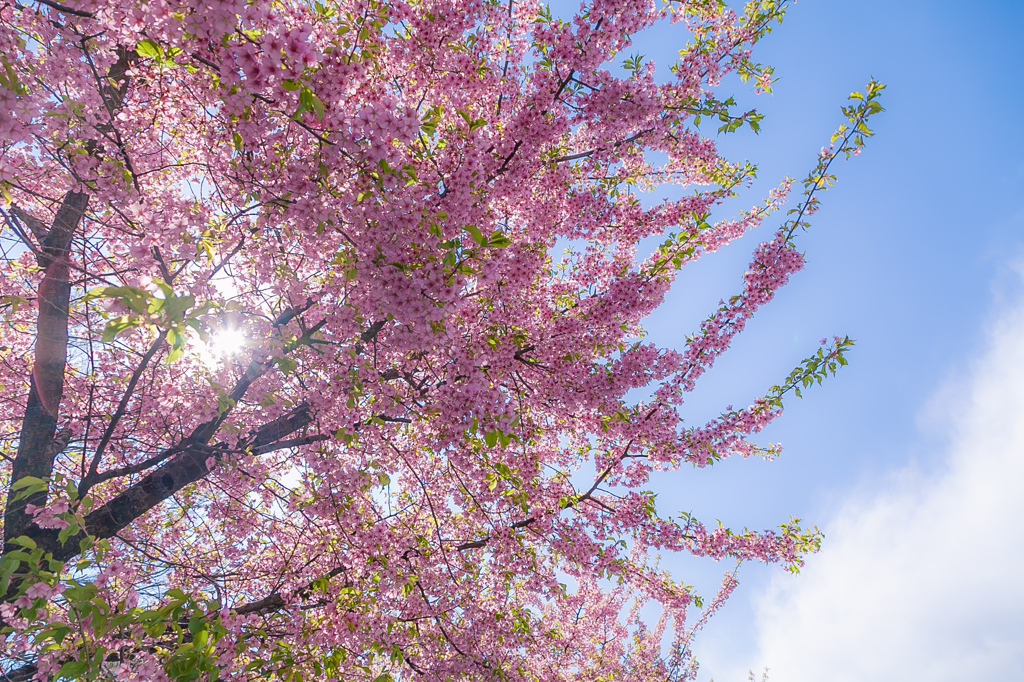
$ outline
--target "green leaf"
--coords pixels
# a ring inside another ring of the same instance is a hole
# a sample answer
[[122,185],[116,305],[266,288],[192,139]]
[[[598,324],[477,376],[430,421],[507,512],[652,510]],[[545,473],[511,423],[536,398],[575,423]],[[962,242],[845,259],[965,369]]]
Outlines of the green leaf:
[[79,525],[73,521],[60,531],[58,535],[58,539],[62,546],[66,543],[67,539],[79,532]]
[[182,296],[177,296],[173,295],[165,299],[164,309],[165,308],[167,317],[172,321],[179,321],[183,319],[184,313],[194,306],[195,302],[195,297],[190,295]]
[[79,545],[80,553],[83,554],[87,552],[91,547],[95,538],[92,536],[86,535],[79,540]]
[[[10,544],[17,545],[32,550],[37,548],[36,542],[28,536],[20,536],[9,540]],[[21,481],[25,481],[24,477]]]
[[91,300],[97,298],[114,298],[119,300],[135,312],[142,314],[148,311],[149,302],[152,296],[148,291],[134,287],[126,286],[120,287],[101,287],[90,290],[85,296],[85,300]]
[[161,621],[145,627],[146,633],[153,637],[161,637],[165,632],[167,628],[167,624]]
[[0,296],[0,307],[10,307],[12,313],[17,311],[18,307],[29,302],[25,298],[13,295],[7,295],[3,296]]
[[276,362],[283,373],[287,375],[295,371],[297,367],[296,361],[287,357],[283,357],[276,359]]
[[11,485],[11,490],[19,491],[13,500],[19,500],[23,498],[48,489],[48,483],[46,480],[32,476],[25,476],[20,479]]
[[487,243],[487,239],[482,234],[479,228],[474,225],[465,225],[463,228],[477,243],[484,247]]
[[165,595],[179,601],[187,601],[190,597],[179,588],[171,588],[165,593]]
[[487,246],[497,248],[503,248],[508,247],[511,243],[510,239],[500,231],[494,231],[487,240]]
[[318,120],[322,120],[324,116],[325,112],[325,108],[324,104],[320,98],[314,94],[312,97],[312,104],[315,111],[317,115]]
[[236,401],[225,393],[222,392],[217,396],[218,400],[218,416],[222,416],[227,412],[234,408],[236,404]]
[[65,663],[58,671],[56,676],[58,679],[62,678],[70,680],[77,680],[87,671],[89,666],[88,662],[72,661],[74,662]]
[[110,343],[119,335],[140,325],[140,321],[136,318],[131,317],[124,315],[108,322],[105,327],[101,337],[102,343]]
[[197,647],[205,647],[209,637],[209,630],[203,629],[196,633],[193,642]]
[[185,349],[183,345],[179,347],[173,347],[166,357],[166,362],[171,363],[175,362],[183,356]]
[[136,51],[140,56],[149,58],[158,59],[162,58],[165,55],[163,49],[156,43],[149,39],[145,39],[136,44]]
[[299,106],[296,112],[296,117],[307,111],[314,110],[318,119],[322,119],[324,115],[324,104],[308,86],[302,86],[300,90]]

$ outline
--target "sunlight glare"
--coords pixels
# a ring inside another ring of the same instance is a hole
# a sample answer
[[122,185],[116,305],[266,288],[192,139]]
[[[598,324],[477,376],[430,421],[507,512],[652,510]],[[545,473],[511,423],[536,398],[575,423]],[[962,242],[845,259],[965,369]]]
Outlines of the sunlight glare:
[[246,344],[246,338],[245,334],[241,329],[235,328],[228,328],[218,331],[212,335],[208,344],[208,352],[213,356],[217,358],[224,358],[229,357],[238,353],[243,349]]

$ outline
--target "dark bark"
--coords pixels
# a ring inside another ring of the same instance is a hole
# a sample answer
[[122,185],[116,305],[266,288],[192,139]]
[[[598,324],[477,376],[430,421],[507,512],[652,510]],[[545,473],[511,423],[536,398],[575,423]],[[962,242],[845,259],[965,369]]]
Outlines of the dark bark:
[[[18,452],[12,466],[11,484],[29,476],[47,479],[51,475],[54,459],[59,453],[50,447],[55,435],[67,359],[68,325],[70,289],[68,253],[72,237],[85,212],[89,197],[86,193],[70,192],[65,197],[42,245],[44,257],[45,274],[40,285],[34,362],[27,402],[20,435]],[[9,487],[4,522],[4,538],[5,546],[13,538],[26,534],[33,520],[23,511],[28,503],[45,507],[48,494],[44,490],[15,501],[16,491]]]
[[[135,484],[96,509],[85,517],[85,530],[71,537],[62,545],[57,538],[57,531],[50,529],[37,532],[37,545],[47,551],[52,552],[54,560],[66,561],[80,553],[79,542],[88,535],[101,539],[111,538],[137,518],[190,484],[197,482],[208,474],[207,459],[213,457],[219,460],[224,449],[206,446],[211,436],[208,423],[196,429],[192,437],[177,447],[181,451],[164,465],[148,474]],[[246,445],[255,450],[270,445],[303,428],[313,420],[308,406],[302,406],[296,410],[262,426]]]
[[19,220],[28,227],[30,231],[35,237],[38,245],[42,245],[45,241],[49,230],[48,226],[41,220],[23,210],[16,205],[12,205],[10,211]]
[[[19,448],[13,463],[4,518],[4,539],[5,551],[11,550],[10,540],[29,533],[32,522],[31,516],[25,513],[26,504],[45,506],[49,494],[44,490],[17,500],[13,484],[28,476],[46,479],[51,475],[54,461],[60,453],[53,445],[57,426],[67,360],[68,322],[71,291],[69,253],[71,242],[86,211],[89,194],[72,190],[66,194],[50,227],[41,241],[37,259],[46,272],[39,287],[34,361],[26,407],[19,438]],[[107,72],[107,80],[98,84],[106,107],[112,116],[123,104],[128,87],[127,71],[136,54],[122,47],[118,53],[118,59]],[[86,146],[90,154],[97,150],[96,140],[88,140]],[[36,224],[33,231],[39,238],[43,226]]]
[[28,664],[5,673],[0,671],[0,682],[27,682],[32,679],[38,670],[36,665],[32,664]]
[[[237,615],[244,615],[252,613],[263,613],[283,609],[287,604],[280,592],[274,592],[260,600],[243,604],[232,609]],[[302,599],[308,599],[314,592],[314,581],[299,589],[295,594]],[[338,566],[327,573],[322,577],[328,580],[346,571],[346,566]]]

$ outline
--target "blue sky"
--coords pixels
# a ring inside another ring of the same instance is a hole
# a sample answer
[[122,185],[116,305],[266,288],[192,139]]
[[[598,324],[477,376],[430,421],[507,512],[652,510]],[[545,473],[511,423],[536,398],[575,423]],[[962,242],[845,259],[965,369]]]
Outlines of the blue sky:
[[[760,165],[760,181],[740,205],[753,205],[785,176],[803,177],[841,119],[839,105],[872,76],[889,85],[865,154],[839,166],[839,185],[827,194],[811,230],[799,238],[809,264],[752,322],[696,390],[687,416],[699,423],[729,404],[744,405],[782,378],[826,336],[847,334],[857,341],[849,368],[794,402],[761,439],[783,442],[785,454],[775,462],[730,460],[708,470],[681,472],[657,482],[663,509],[685,511],[732,526],[771,527],[795,514],[826,531],[825,547],[797,578],[770,567],[744,566],[737,594],[699,638],[700,680],[746,680],[746,669],[770,668],[770,681],[1024,679],[1024,591],[1015,586],[1024,564],[1024,536],[1018,528],[1024,490],[1024,391],[1024,286],[1024,73],[1020,51],[1024,29],[1024,1],[804,0],[758,48],[757,57],[777,67],[774,95],[754,98],[739,84],[726,84],[766,115],[759,137],[747,132],[720,140],[730,158],[748,158]],[[751,250],[776,228],[773,223],[684,270],[667,303],[647,324],[655,342],[677,348],[721,299],[737,293]],[[671,563],[679,575],[710,593],[725,565]],[[663,65],[680,40],[663,30],[639,40],[635,48]]]

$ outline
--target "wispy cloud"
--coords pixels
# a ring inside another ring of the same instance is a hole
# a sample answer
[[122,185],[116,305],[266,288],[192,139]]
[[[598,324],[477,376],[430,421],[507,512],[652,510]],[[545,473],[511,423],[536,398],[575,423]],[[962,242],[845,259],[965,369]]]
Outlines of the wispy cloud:
[[946,431],[944,452],[934,454],[941,465],[927,473],[910,469],[858,489],[825,527],[827,538],[824,551],[811,559],[797,580],[787,575],[774,580],[756,607],[759,652],[751,660],[770,669],[769,682],[944,682],[1024,680],[1024,305],[1020,304],[991,330],[988,348],[971,369],[968,379],[943,391],[930,409],[929,427]]

